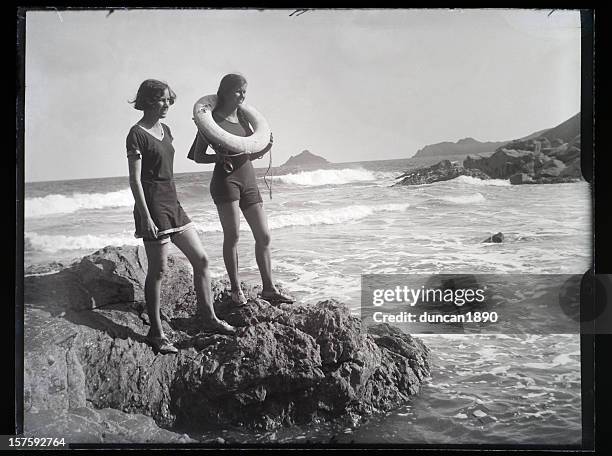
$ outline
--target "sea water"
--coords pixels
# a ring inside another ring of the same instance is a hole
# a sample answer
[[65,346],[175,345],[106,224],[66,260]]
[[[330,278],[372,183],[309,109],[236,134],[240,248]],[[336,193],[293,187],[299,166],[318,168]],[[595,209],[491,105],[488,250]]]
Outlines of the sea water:
[[[498,274],[583,274],[591,265],[591,195],[588,183],[513,186],[503,180],[484,181],[466,176],[443,182],[417,186],[394,186],[396,179],[412,162],[395,160],[331,165],[328,169],[298,172],[275,167],[270,174],[257,168],[258,180],[272,237],[271,249],[274,279],[303,303],[312,304],[331,297],[347,304],[355,314],[359,314],[361,274],[493,273]],[[194,436],[201,439],[220,435],[230,442],[324,442],[397,443],[462,443],[578,445],[581,441],[580,336],[542,333],[538,335],[423,335],[434,356],[431,377],[411,403],[386,415],[373,417],[355,428],[332,423],[284,429],[273,433],[247,433],[234,429],[217,430],[212,434]],[[31,183],[25,185],[24,261],[26,267],[55,260],[66,264],[107,245],[138,245],[141,241],[133,237],[133,201],[126,177]],[[177,191],[182,205],[195,224],[210,258],[212,277],[225,277],[222,255],[222,230],[208,188],[212,172],[176,174]],[[246,221],[242,217],[239,250],[241,280],[257,285],[260,279],[254,255],[254,241]],[[500,231],[506,236],[502,244],[481,243],[485,238]]]

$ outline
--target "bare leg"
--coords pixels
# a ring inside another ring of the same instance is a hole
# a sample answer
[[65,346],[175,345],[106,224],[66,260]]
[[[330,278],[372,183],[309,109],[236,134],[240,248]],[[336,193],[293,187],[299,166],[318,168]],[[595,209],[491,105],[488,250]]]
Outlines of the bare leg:
[[190,262],[193,268],[194,280],[194,285],[197,297],[197,304],[198,306],[197,315],[204,327],[227,334],[232,334],[236,331],[234,327],[219,319],[215,314],[211,294],[210,275],[208,265],[208,259],[205,251],[194,229],[189,229],[181,233],[175,235],[172,239],[173,243],[183,252]]
[[238,250],[237,248],[239,237],[240,215],[238,201],[228,202],[217,206],[218,212],[224,235],[223,248],[223,253],[224,261],[231,285],[232,291],[240,290],[240,286],[238,270]]
[[160,292],[162,279],[167,269],[167,262],[168,244],[163,244],[146,242],[144,243],[148,264],[147,274],[145,282],[145,297],[150,324],[149,336],[156,337],[160,337],[164,335],[161,322],[160,313]]
[[190,262],[193,268],[194,286],[196,293],[198,305],[198,312],[201,318],[207,322],[216,318],[213,307],[211,296],[210,275],[208,267],[208,258],[204,249],[194,229],[189,229],[172,237],[172,241],[185,255]]
[[263,292],[278,292],[273,283],[272,278],[271,258],[270,249],[270,242],[271,238],[267,222],[267,218],[261,203],[257,203],[251,205],[244,210],[243,213],[250,227],[255,239],[255,253],[256,259],[262,280]]

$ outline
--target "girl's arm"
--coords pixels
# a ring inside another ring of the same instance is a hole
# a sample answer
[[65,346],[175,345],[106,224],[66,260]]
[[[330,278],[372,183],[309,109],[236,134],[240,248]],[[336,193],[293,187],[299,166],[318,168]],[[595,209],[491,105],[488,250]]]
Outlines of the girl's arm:
[[206,151],[210,145],[207,139],[198,131],[195,138],[188,155],[188,158],[192,159],[197,163],[214,163],[219,160],[217,154],[207,154]]
[[146,202],[140,176],[141,174],[142,161],[140,155],[134,154],[128,155],[129,173],[129,181],[131,190],[135,201],[136,209],[139,213],[143,224],[143,233],[146,237],[155,238],[157,237],[158,229],[151,217]]

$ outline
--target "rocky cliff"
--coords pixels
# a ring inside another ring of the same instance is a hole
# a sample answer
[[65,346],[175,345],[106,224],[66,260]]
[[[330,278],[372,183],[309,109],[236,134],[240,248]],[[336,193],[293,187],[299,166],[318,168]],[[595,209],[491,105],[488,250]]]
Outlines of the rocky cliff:
[[175,429],[199,429],[233,425],[256,429],[272,429],[285,425],[341,418],[357,421],[363,416],[392,409],[407,401],[429,374],[429,350],[419,340],[385,324],[366,329],[347,307],[330,299],[309,307],[296,304],[275,306],[256,297],[258,287],[243,287],[249,303],[239,308],[231,304],[228,282],[216,281],[212,285],[217,315],[239,328],[235,337],[201,332],[194,318],[196,303],[190,268],[171,256],[162,290],[162,318],[165,331],[180,350],[178,355],[157,355],[145,341],[148,325],[143,296],[146,261],[143,247],[107,247],[56,273],[26,277],[24,307],[24,399],[26,435],[61,435],[71,442],[188,442],[193,440]]

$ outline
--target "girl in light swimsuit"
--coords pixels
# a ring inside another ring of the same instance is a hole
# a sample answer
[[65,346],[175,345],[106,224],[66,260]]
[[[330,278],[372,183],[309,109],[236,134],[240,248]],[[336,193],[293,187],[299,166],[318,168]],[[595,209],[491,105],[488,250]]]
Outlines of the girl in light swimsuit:
[[[237,304],[245,304],[247,301],[240,287],[238,268],[238,255],[237,248],[239,236],[240,216],[241,210],[248,223],[255,239],[255,254],[263,285],[261,297],[266,300],[277,303],[283,302],[290,303],[295,302],[292,298],[281,293],[273,284],[270,253],[270,234],[266,215],[263,209],[263,201],[258,188],[254,169],[251,160],[263,157],[271,148],[273,139],[271,134],[269,144],[265,149],[257,153],[237,155],[219,145],[213,144],[199,131],[190,150],[188,157],[199,163],[216,163],[210,185],[210,192],[217,208],[224,235],[223,248],[224,261],[231,284],[231,298]],[[254,134],[240,107],[246,96],[247,82],[243,76],[236,74],[228,74],[222,78],[217,94],[217,104],[212,113],[213,118],[220,127],[232,134],[245,137]],[[209,144],[215,154],[205,154]]]
[[192,265],[198,305],[198,315],[205,329],[232,335],[236,330],[224,321],[217,318],[212,305],[208,259],[191,221],[179,203],[173,178],[173,167],[174,149],[172,143],[173,138],[169,127],[159,121],[165,117],[176,96],[168,84],[155,80],[146,80],[140,85],[134,102],[134,108],[143,112],[143,116],[129,131],[126,140],[130,187],[135,201],[134,214],[135,236],[143,239],[147,257],[148,267],[145,283],[145,297],[151,327],[146,339],[161,353],[174,353],[178,351],[163,332],[160,316],[160,297],[161,281],[167,266],[168,247],[170,240],[184,253]]

